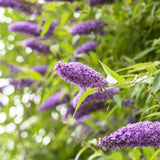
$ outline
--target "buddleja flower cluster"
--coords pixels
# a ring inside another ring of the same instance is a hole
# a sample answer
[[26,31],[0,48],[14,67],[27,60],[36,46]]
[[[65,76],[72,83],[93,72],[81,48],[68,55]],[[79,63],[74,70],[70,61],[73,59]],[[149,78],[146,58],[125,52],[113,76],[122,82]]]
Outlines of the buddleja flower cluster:
[[102,149],[106,151],[108,149],[118,149],[130,147],[132,148],[135,147],[146,147],[151,146],[157,148],[159,147],[160,143],[160,122],[158,121],[154,122],[146,121],[145,122],[141,122],[130,124],[129,124],[125,127],[123,127],[112,133],[107,137],[101,138],[99,140],[98,144]]
[[11,8],[17,11],[19,11],[25,14],[29,14],[30,15],[34,14],[37,15],[41,13],[42,5],[34,2],[30,2],[25,0],[0,0],[0,6],[8,8]]
[[103,77],[97,72],[91,68],[86,65],[84,65],[78,62],[73,62],[67,63],[69,62],[64,63],[63,61],[60,61],[56,63],[54,69],[56,71],[57,75],[62,77],[64,80],[75,84],[84,89],[91,87],[92,88],[97,87],[102,88],[106,86],[107,84],[107,83]]

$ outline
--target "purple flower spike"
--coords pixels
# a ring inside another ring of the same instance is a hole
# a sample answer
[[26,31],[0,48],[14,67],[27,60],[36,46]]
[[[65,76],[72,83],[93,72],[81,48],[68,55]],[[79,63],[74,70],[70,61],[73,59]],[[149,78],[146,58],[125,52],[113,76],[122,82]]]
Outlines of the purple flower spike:
[[39,65],[41,66],[36,66],[32,67],[32,71],[33,70],[41,74],[41,75],[45,75],[45,74],[48,69],[48,65]]
[[41,13],[41,8],[42,8],[41,4],[36,3],[32,2],[17,0],[0,0],[0,6],[8,8],[11,8],[17,11],[19,11],[25,14],[26,14],[30,15],[33,14],[37,15]]
[[39,36],[40,34],[40,30],[39,30],[37,25],[30,22],[26,22],[28,21],[24,22],[17,22],[10,24],[8,28],[9,30],[9,31],[13,32],[17,32],[30,35],[35,36]]
[[48,45],[43,45],[41,42],[33,40],[34,39],[27,39],[23,41],[23,45],[24,47],[28,47],[37,52],[37,53],[50,54],[51,53],[50,49]]
[[41,111],[39,112],[43,111],[56,107],[58,105],[65,103],[69,101],[69,99],[68,95],[67,95],[63,97],[64,91],[62,90],[58,92],[53,95],[46,100],[38,109],[38,111]]
[[87,35],[92,33],[93,32],[96,34],[103,35],[105,34],[104,27],[105,26],[104,22],[100,21],[102,20],[99,20],[95,21],[89,21],[82,23],[77,24],[72,27],[71,29],[71,33],[73,36],[76,35]]
[[90,0],[90,6],[94,6],[102,4],[110,4],[114,3],[114,0]]
[[[107,102],[108,100],[113,98],[113,94],[115,94],[119,92],[119,89],[117,88],[112,88],[110,89],[109,89],[105,91],[98,91],[95,93],[91,95],[90,95],[82,102],[80,107],[84,106],[92,102]],[[76,108],[76,107],[81,96],[84,91],[84,90],[81,89],[79,92],[74,98],[72,102],[73,107]]]
[[84,89],[88,88],[89,87],[93,88],[96,87],[102,88],[106,86],[107,84],[106,80],[97,72],[91,68],[86,65],[84,65],[80,63],[76,62],[65,63],[62,61],[60,61],[56,63],[54,69],[56,71],[57,75],[62,77],[64,80],[75,84]]
[[79,47],[78,46],[77,50],[75,54],[85,53],[89,53],[91,51],[95,51],[96,47],[97,47],[97,43],[94,41],[90,41],[86,43],[85,43]]
[[46,0],[44,1],[56,2],[64,1],[65,2],[74,2],[76,0]]
[[18,1],[16,0],[0,0],[0,6],[2,7],[6,7],[9,8],[7,7],[13,8],[17,5]]
[[102,149],[106,151],[108,149],[118,149],[130,147],[132,148],[135,147],[147,147],[151,146],[157,148],[160,146],[160,122],[158,121],[154,122],[146,121],[145,122],[141,122],[130,124],[129,124],[125,127],[123,127],[112,133],[107,137],[101,138],[99,138],[98,146],[102,148]]

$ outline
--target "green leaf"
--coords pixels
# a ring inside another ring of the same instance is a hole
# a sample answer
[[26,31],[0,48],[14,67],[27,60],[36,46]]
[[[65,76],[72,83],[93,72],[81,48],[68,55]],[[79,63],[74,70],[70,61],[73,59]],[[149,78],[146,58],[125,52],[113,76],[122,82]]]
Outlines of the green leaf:
[[156,106],[153,106],[145,110],[142,114],[143,114],[152,109],[159,107],[159,105],[154,105]]
[[134,148],[136,149],[133,149],[132,154],[131,153],[132,158],[136,160],[140,160],[141,153],[140,152],[138,148]]
[[22,72],[23,72],[29,76],[34,80],[39,80],[43,78],[42,75],[35,71],[29,68],[25,67],[20,67]]
[[98,157],[103,155],[103,153],[100,149],[99,151],[97,151],[88,158],[88,160],[94,160],[94,158]]
[[80,155],[87,149],[87,147],[83,147],[78,153],[75,158],[75,160],[79,160]]
[[133,58],[133,60],[137,60],[150,53],[150,52],[155,50],[159,48],[157,47],[151,47],[153,48],[148,48],[139,53],[138,55]]
[[53,18],[49,17],[51,18],[47,19],[43,27],[43,29],[40,36],[43,37],[47,32],[53,20]]
[[83,101],[90,95],[96,93],[96,88],[89,88],[84,92],[83,92],[79,100],[75,111],[73,115],[73,117],[74,117],[80,106]]
[[107,75],[109,74],[115,79],[120,83],[118,84],[122,84],[125,80],[124,78],[112,70],[107,66],[102,63],[103,62],[99,61],[104,70]]
[[158,74],[154,80],[153,84],[152,85],[152,90],[155,94],[160,88],[160,74]]
[[160,116],[160,112],[156,112],[154,113],[153,113],[145,117],[144,118],[156,116]]
[[120,94],[114,94],[113,97],[114,100],[119,107],[120,109],[122,105],[122,102]]
[[122,154],[120,152],[116,152],[112,154],[108,157],[112,160],[123,160]]

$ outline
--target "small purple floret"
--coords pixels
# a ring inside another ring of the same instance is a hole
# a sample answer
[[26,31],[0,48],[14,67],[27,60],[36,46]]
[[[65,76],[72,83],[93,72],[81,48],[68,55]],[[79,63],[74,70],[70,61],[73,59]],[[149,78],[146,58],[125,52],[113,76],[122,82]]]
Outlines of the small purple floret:
[[151,146],[157,148],[160,146],[160,122],[158,121],[154,122],[146,121],[145,122],[141,122],[130,124],[126,125],[128,126],[123,127],[112,133],[107,137],[101,138],[99,138],[98,144],[102,149],[106,151],[108,149],[118,149],[130,147],[130,148],[137,147],[147,147]]
[[95,87],[104,88],[107,84],[107,83],[104,77],[101,76],[100,73],[97,72],[91,68],[86,65],[84,65],[80,63],[76,62],[65,63],[62,61],[60,61],[56,63],[54,69],[56,71],[57,75],[62,77],[64,80],[75,84],[84,89],[88,88],[89,87],[93,88]]

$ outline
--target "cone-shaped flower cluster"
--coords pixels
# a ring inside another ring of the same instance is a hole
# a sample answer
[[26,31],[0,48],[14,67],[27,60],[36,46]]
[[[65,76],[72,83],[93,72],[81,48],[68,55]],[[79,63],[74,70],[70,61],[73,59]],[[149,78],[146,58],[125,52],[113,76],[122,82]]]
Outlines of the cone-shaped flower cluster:
[[48,98],[38,109],[38,111],[41,111],[39,112],[46,110],[56,107],[58,105],[65,103],[69,101],[69,99],[68,95],[64,96],[63,97],[64,91],[62,90],[58,92]]
[[51,53],[50,49],[48,45],[45,45],[38,41],[36,41],[32,39],[27,39],[23,41],[23,45],[24,47],[28,47],[37,52],[37,53],[50,54]]
[[97,47],[97,43],[94,41],[87,41],[89,42],[85,43],[79,47],[77,49],[76,54],[85,53],[87,53],[91,51],[95,51],[96,47]]
[[[115,94],[119,92],[119,88],[112,88],[105,91],[97,91],[97,92],[93,94],[88,96],[81,104],[81,107],[86,105],[90,103],[91,102],[104,102],[108,101],[108,100],[113,98],[113,94]],[[74,98],[72,102],[73,107],[76,108],[77,105],[81,96],[84,91],[81,89],[79,92]]]
[[17,11],[19,11],[25,14],[29,14],[29,15],[33,14],[37,15],[41,13],[41,11],[42,5],[37,3],[31,2],[24,0],[0,0],[0,6],[2,7],[11,8]]
[[112,149],[117,149],[131,147],[131,148],[136,147],[146,147],[151,146],[156,148],[159,147],[160,143],[160,122],[158,121],[154,122],[144,121],[146,122],[141,122],[130,124],[129,124],[125,127],[123,127],[112,133],[107,137],[102,138],[102,140],[100,137],[98,144],[103,150]]
[[101,20],[96,20],[98,21],[91,20],[93,21],[89,21],[81,23],[75,25],[71,28],[71,32],[70,32],[73,36],[76,35],[87,35],[92,33],[93,31],[95,34],[104,35],[105,33],[104,29],[103,29],[105,25]]
[[[37,24],[32,23],[28,21],[24,21],[20,22],[17,22],[10,24],[8,28],[10,30],[8,31],[14,32],[18,32],[24,34],[30,35],[32,36],[39,37],[43,29],[43,27],[38,28]],[[50,26],[48,30],[44,36],[43,39],[49,38],[49,37],[53,35],[55,27],[56,26],[58,25],[58,21],[54,20],[53,21]]]
[[106,86],[107,84],[107,83],[103,77],[97,72],[91,68],[86,65],[84,65],[80,63],[76,62],[65,63],[62,61],[58,61],[60,62],[57,62],[54,68],[54,69],[59,77],[60,75],[64,80],[75,84],[84,89],[88,88],[89,87],[93,88],[96,87],[102,88]]
[[101,4],[111,4],[115,1],[113,0],[90,0],[90,4],[91,6],[95,6]]
[[34,36],[38,36],[40,35],[40,31],[37,25],[33,23],[26,21],[24,22],[17,22],[10,24],[8,30],[9,28],[9,31],[13,32],[17,32],[30,35]]
[[74,2],[76,0],[46,0],[44,1],[56,2],[62,1],[67,2]]

